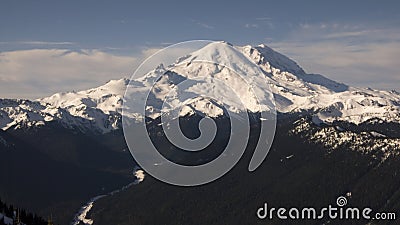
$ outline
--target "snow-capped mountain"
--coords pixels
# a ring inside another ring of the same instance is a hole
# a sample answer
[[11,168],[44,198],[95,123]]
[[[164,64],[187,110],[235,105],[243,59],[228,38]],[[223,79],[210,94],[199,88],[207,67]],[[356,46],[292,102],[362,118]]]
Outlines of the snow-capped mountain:
[[[88,90],[76,92],[58,93],[46,98],[34,100],[16,100],[4,99],[0,100],[0,125],[1,129],[41,126],[51,121],[58,121],[66,127],[77,127],[82,130],[95,130],[103,133],[120,128],[121,117],[124,94],[128,85],[133,98],[128,100],[142,99],[147,90],[156,82],[150,93],[146,110],[147,116],[156,117],[165,112],[179,108],[179,115],[189,115],[195,113],[201,113],[213,117],[222,115],[225,109],[237,112],[243,110],[248,110],[254,112],[271,109],[271,89],[275,102],[276,110],[282,113],[310,111],[315,123],[329,123],[335,121],[345,121],[358,124],[373,118],[379,118],[385,121],[400,122],[400,94],[394,91],[382,91],[352,87],[336,82],[317,74],[307,74],[296,62],[264,45],[254,46],[234,46],[225,42],[214,42],[192,53],[177,60],[174,64],[167,66],[162,65],[134,80],[123,79],[110,81],[102,86]],[[258,103],[248,87],[243,85],[243,78],[254,90],[257,95],[263,97]],[[237,90],[241,98],[231,98],[230,88]],[[138,120],[144,116],[139,112],[126,115]],[[223,103],[205,96],[216,95],[225,100]],[[183,81],[188,82],[186,90],[181,90],[178,84]],[[182,93],[186,96],[195,96],[190,99],[181,99]],[[223,84],[216,82],[212,78],[223,80]],[[161,107],[167,96],[169,101]],[[267,89],[259,88],[266,84]]]

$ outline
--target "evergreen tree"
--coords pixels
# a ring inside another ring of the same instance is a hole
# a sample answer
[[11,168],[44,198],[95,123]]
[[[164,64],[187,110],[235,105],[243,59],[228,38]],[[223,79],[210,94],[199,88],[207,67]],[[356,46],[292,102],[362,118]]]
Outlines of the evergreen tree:
[[33,224],[34,220],[33,222],[33,214],[32,213],[28,213],[24,219],[24,221],[23,219],[24,223],[29,224]]
[[0,212],[3,212],[4,210],[5,204],[3,203],[1,199],[0,200]]

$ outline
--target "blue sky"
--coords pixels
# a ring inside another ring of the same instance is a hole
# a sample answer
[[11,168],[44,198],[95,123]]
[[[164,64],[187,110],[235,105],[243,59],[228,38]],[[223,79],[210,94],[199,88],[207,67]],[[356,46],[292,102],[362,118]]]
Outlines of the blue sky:
[[100,85],[108,80],[129,76],[141,60],[154,50],[177,42],[196,39],[225,40],[237,45],[264,43],[297,61],[307,72],[323,74],[332,79],[358,86],[368,86],[380,89],[398,89],[400,78],[400,70],[397,65],[400,57],[400,4],[396,1],[227,1],[158,1],[74,1],[1,1],[0,6],[0,97],[10,97],[33,98],[45,96],[58,91],[78,90]]

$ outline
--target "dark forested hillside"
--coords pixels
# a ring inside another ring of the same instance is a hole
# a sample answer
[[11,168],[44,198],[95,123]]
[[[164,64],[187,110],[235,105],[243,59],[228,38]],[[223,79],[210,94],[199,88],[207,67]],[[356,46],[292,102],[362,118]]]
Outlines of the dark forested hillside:
[[[272,207],[306,207],[313,206],[319,208],[331,205],[336,205],[336,199],[340,196],[347,196],[349,205],[360,207],[371,207],[374,211],[398,212],[400,208],[400,158],[394,154],[389,156],[383,160],[377,151],[364,153],[344,147],[330,149],[321,144],[314,144],[303,134],[293,134],[295,118],[288,117],[279,122],[273,146],[265,162],[255,172],[248,172],[247,168],[254,146],[257,131],[252,136],[253,140],[239,163],[234,169],[217,181],[208,184],[195,187],[181,187],[165,184],[149,176],[141,183],[113,196],[106,197],[96,202],[90,216],[98,225],[149,224],[328,224],[366,224],[371,221],[358,220],[354,221],[333,220],[335,221],[322,220],[318,221],[305,220],[259,220],[256,215],[256,210],[265,203]],[[396,224],[391,221],[372,221],[372,224]],[[323,129],[314,124],[308,132]]]
[[36,212],[40,215],[45,216],[52,214],[56,223],[69,224],[74,215],[87,200],[94,196],[112,191],[133,181],[132,172],[134,164],[130,154],[126,149],[124,140],[121,132],[109,133],[101,136],[77,131],[65,128],[55,123],[40,128],[9,130],[0,133],[0,137],[5,143],[0,143],[0,197],[6,201]]
[[[265,203],[273,207],[304,207],[308,206],[323,207],[335,203],[338,196],[348,196],[349,205],[360,207],[370,207],[377,211],[397,212],[400,208],[400,159],[397,148],[384,145],[398,143],[398,124],[367,123],[359,125],[342,123],[315,125],[310,117],[298,115],[280,115],[273,145],[264,163],[255,172],[248,172],[248,165],[258,138],[259,125],[253,120],[249,144],[244,155],[234,169],[217,181],[196,187],[179,187],[166,184],[146,175],[144,181],[125,190],[96,201],[88,216],[98,225],[143,224],[323,224],[365,224],[371,221],[306,221],[258,220],[255,211]],[[132,171],[135,163],[126,147],[122,132],[118,131],[106,134],[90,134],[68,129],[53,124],[37,129],[0,131],[1,142],[0,147],[0,195],[6,202],[11,202],[45,217],[51,214],[57,224],[70,224],[74,215],[84,203],[92,197],[118,189],[133,180]],[[149,122],[149,130],[154,142],[161,147],[161,154],[177,162],[190,164],[209,161],[220,153],[229,135],[229,126],[224,125],[230,121],[225,118],[219,118],[217,124],[220,128],[215,141],[203,152],[194,157],[189,154],[177,154],[163,135],[157,119]],[[189,137],[196,137],[199,117],[183,117],[181,123],[183,132]],[[393,221],[372,221],[375,224],[393,224]]]

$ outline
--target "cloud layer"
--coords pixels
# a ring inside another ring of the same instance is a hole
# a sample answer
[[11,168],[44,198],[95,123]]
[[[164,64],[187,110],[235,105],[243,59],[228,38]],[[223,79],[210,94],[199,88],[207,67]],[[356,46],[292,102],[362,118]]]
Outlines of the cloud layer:
[[300,24],[298,29],[294,30],[291,35],[283,40],[271,43],[272,47],[294,59],[309,73],[320,73],[332,79],[355,86],[366,87],[370,87],[378,89],[399,90],[400,78],[400,68],[398,64],[400,56],[400,31],[393,29],[384,28],[374,29],[368,29],[357,26],[334,24],[321,24]]
[[129,77],[137,64],[137,58],[128,56],[119,56],[96,50],[89,50],[73,51],[62,49],[35,49],[31,50],[25,50],[4,52],[0,53],[0,96],[3,98],[29,98],[29,99],[41,97],[61,91],[81,90],[99,85],[110,79],[116,79],[124,77]]

